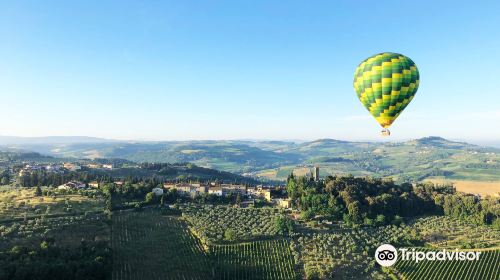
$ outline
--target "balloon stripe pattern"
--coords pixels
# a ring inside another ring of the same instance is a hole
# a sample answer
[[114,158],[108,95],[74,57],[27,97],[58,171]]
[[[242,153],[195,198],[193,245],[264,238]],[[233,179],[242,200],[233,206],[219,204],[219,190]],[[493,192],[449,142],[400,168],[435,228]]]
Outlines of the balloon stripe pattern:
[[416,64],[409,58],[400,54],[387,52],[375,55],[365,60],[357,67],[354,77],[354,87],[359,99],[364,106],[383,128],[388,128],[407,106],[413,98],[418,89],[419,83],[419,73]]

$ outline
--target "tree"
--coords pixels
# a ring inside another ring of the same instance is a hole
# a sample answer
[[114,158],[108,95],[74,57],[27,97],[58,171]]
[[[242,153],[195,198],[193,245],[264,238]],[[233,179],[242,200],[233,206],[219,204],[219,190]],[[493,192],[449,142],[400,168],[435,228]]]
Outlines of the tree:
[[112,212],[113,210],[113,203],[111,198],[109,196],[106,200],[105,206],[105,210],[109,212]]
[[386,219],[384,215],[380,214],[376,216],[376,224],[379,225],[385,225],[386,221]]
[[371,219],[367,217],[364,219],[364,224],[368,226],[372,226],[374,224],[373,219]]
[[348,213],[348,220],[353,223],[357,224],[361,223],[362,219],[360,207],[360,203],[357,201],[355,201],[347,205]]
[[392,224],[397,225],[399,226],[403,221],[402,217],[398,215],[395,215],[393,220],[392,223]]
[[319,272],[317,267],[307,266],[305,269],[305,273],[306,279],[311,280],[313,280],[320,279]]
[[37,186],[35,190],[35,194],[33,195],[38,196],[42,196],[42,191],[40,187],[41,186]]
[[296,180],[293,174],[294,173],[291,173],[287,180],[287,188],[286,188],[288,195],[292,202],[293,203],[296,201],[300,194],[297,186]]
[[162,195],[160,201],[160,207],[163,207],[164,205],[165,199],[165,195]]
[[46,241],[42,241],[40,245],[40,248],[44,250],[48,249],[49,247],[49,243]]
[[235,202],[236,205],[240,205],[241,203],[241,197],[239,193],[238,193],[236,197]]
[[307,220],[308,220],[314,217],[314,213],[310,210],[305,210],[303,211],[302,211],[300,215],[302,219]]
[[275,226],[276,232],[278,232],[280,234],[285,235],[293,233],[294,228],[293,221],[288,218],[284,216],[281,216],[277,218],[275,222]]
[[231,229],[227,229],[224,233],[224,239],[228,241],[235,241],[236,239],[236,233],[235,231]]
[[134,211],[142,211],[142,203],[140,202],[136,202],[138,203],[135,203],[134,207]]
[[10,182],[8,175],[4,175],[1,179],[1,180],[0,184],[3,185],[8,185]]
[[155,194],[152,192],[150,192],[146,194],[145,199],[145,203],[149,203],[153,202],[153,201],[155,198]]

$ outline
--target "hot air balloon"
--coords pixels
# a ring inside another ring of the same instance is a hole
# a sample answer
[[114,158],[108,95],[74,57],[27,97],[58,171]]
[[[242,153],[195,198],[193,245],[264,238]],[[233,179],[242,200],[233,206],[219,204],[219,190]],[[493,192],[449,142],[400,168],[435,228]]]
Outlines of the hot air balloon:
[[360,101],[363,105],[383,128],[382,135],[387,136],[391,134],[388,129],[391,125],[412,100],[419,86],[419,73],[416,64],[409,58],[400,54],[387,52],[378,54],[370,57],[360,63],[355,72],[354,77],[354,88]]

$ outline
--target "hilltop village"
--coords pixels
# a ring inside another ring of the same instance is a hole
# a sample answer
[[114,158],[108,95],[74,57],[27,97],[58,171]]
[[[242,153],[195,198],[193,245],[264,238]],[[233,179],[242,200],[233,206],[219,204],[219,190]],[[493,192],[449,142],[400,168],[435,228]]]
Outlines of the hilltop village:
[[[233,197],[238,200],[239,207],[250,207],[254,206],[256,200],[285,209],[291,209],[291,200],[287,197],[285,185],[255,184],[229,182],[222,180],[190,180],[168,179],[156,186],[150,191],[157,196],[161,196],[165,193],[174,192],[181,197],[193,199],[201,196],[228,197]],[[63,163],[50,163],[46,164],[34,163],[25,163],[12,170],[17,171],[18,179],[11,179],[12,183],[18,181],[25,185],[27,180],[35,185],[40,184],[38,176],[53,178],[60,178],[60,180],[54,180],[56,184],[47,184],[59,190],[69,191],[73,190],[98,189],[104,185],[111,185],[118,190],[128,183],[127,178],[119,177],[111,177],[106,180],[88,175],[94,172],[100,172],[106,174],[116,171],[129,170],[130,166],[126,167],[120,164],[106,163],[105,164],[92,162],[91,163],[65,162]],[[314,166],[307,175],[314,181],[319,181],[319,166]],[[148,167],[138,165],[132,167],[138,169],[148,169]],[[81,176],[70,176],[75,174]],[[82,174],[85,174],[82,181]]]

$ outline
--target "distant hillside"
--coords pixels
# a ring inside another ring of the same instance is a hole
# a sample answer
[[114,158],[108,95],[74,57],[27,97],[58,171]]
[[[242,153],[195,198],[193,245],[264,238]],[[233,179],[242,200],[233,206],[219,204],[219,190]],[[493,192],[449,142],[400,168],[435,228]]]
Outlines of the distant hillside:
[[266,150],[244,141],[180,141],[178,142],[152,142],[130,143],[126,142],[112,143],[96,143],[58,144],[16,145],[15,147],[38,152],[44,154],[62,157],[87,158],[121,158],[133,161],[138,163],[145,162],[162,162],[166,163],[189,162],[195,163],[200,166],[241,173],[253,171],[257,165],[261,168],[271,168],[278,167],[282,164],[293,164],[300,161],[298,155],[271,150],[275,147]]
[[[230,183],[241,183],[254,185],[262,182],[251,178],[228,172],[202,167],[189,163],[151,163],[137,164],[124,159],[116,159],[112,158],[106,159],[101,158],[92,160],[88,159],[76,159],[60,158],[42,155],[35,152],[24,152],[0,151],[0,173],[8,168],[27,162],[31,164],[35,163],[38,164],[61,163],[69,161],[80,164],[82,168],[79,172],[114,178],[126,178],[130,177],[145,178],[155,177],[162,180],[187,180],[216,181]],[[112,169],[87,168],[88,163],[101,164],[112,164],[116,167]]]
[[34,152],[9,151],[0,151],[0,166],[3,165],[15,163],[20,163],[26,161],[50,161],[54,160],[54,158],[50,156],[44,155]]
[[451,141],[440,137],[427,137],[404,142],[355,142],[327,139],[299,143],[287,141],[177,141],[155,142],[112,142],[57,144],[33,144],[29,145],[19,144],[16,147],[58,157],[97,158],[121,158],[136,162],[162,162],[167,163],[190,162],[199,166],[265,178],[283,180],[293,171],[303,175],[314,165],[321,165],[321,176],[332,174],[351,174],[359,176],[389,176],[399,180],[421,180],[433,178],[463,180],[500,181],[500,149],[479,146],[462,142]]
[[161,164],[142,164],[138,167],[120,168],[111,170],[93,169],[90,173],[109,176],[115,178],[119,177],[122,178],[133,177],[148,178],[155,177],[161,180],[175,180],[184,181],[188,180],[201,181],[216,181],[228,183],[238,183],[254,185],[261,183],[261,182],[252,178],[246,177],[228,172],[196,166],[196,165],[189,163],[166,164],[166,163]]
[[116,140],[114,140],[99,138],[83,136],[59,136],[37,137],[26,137],[4,136],[0,136],[0,145],[27,145],[50,144],[64,144],[87,143],[92,143],[115,142],[119,142]]

